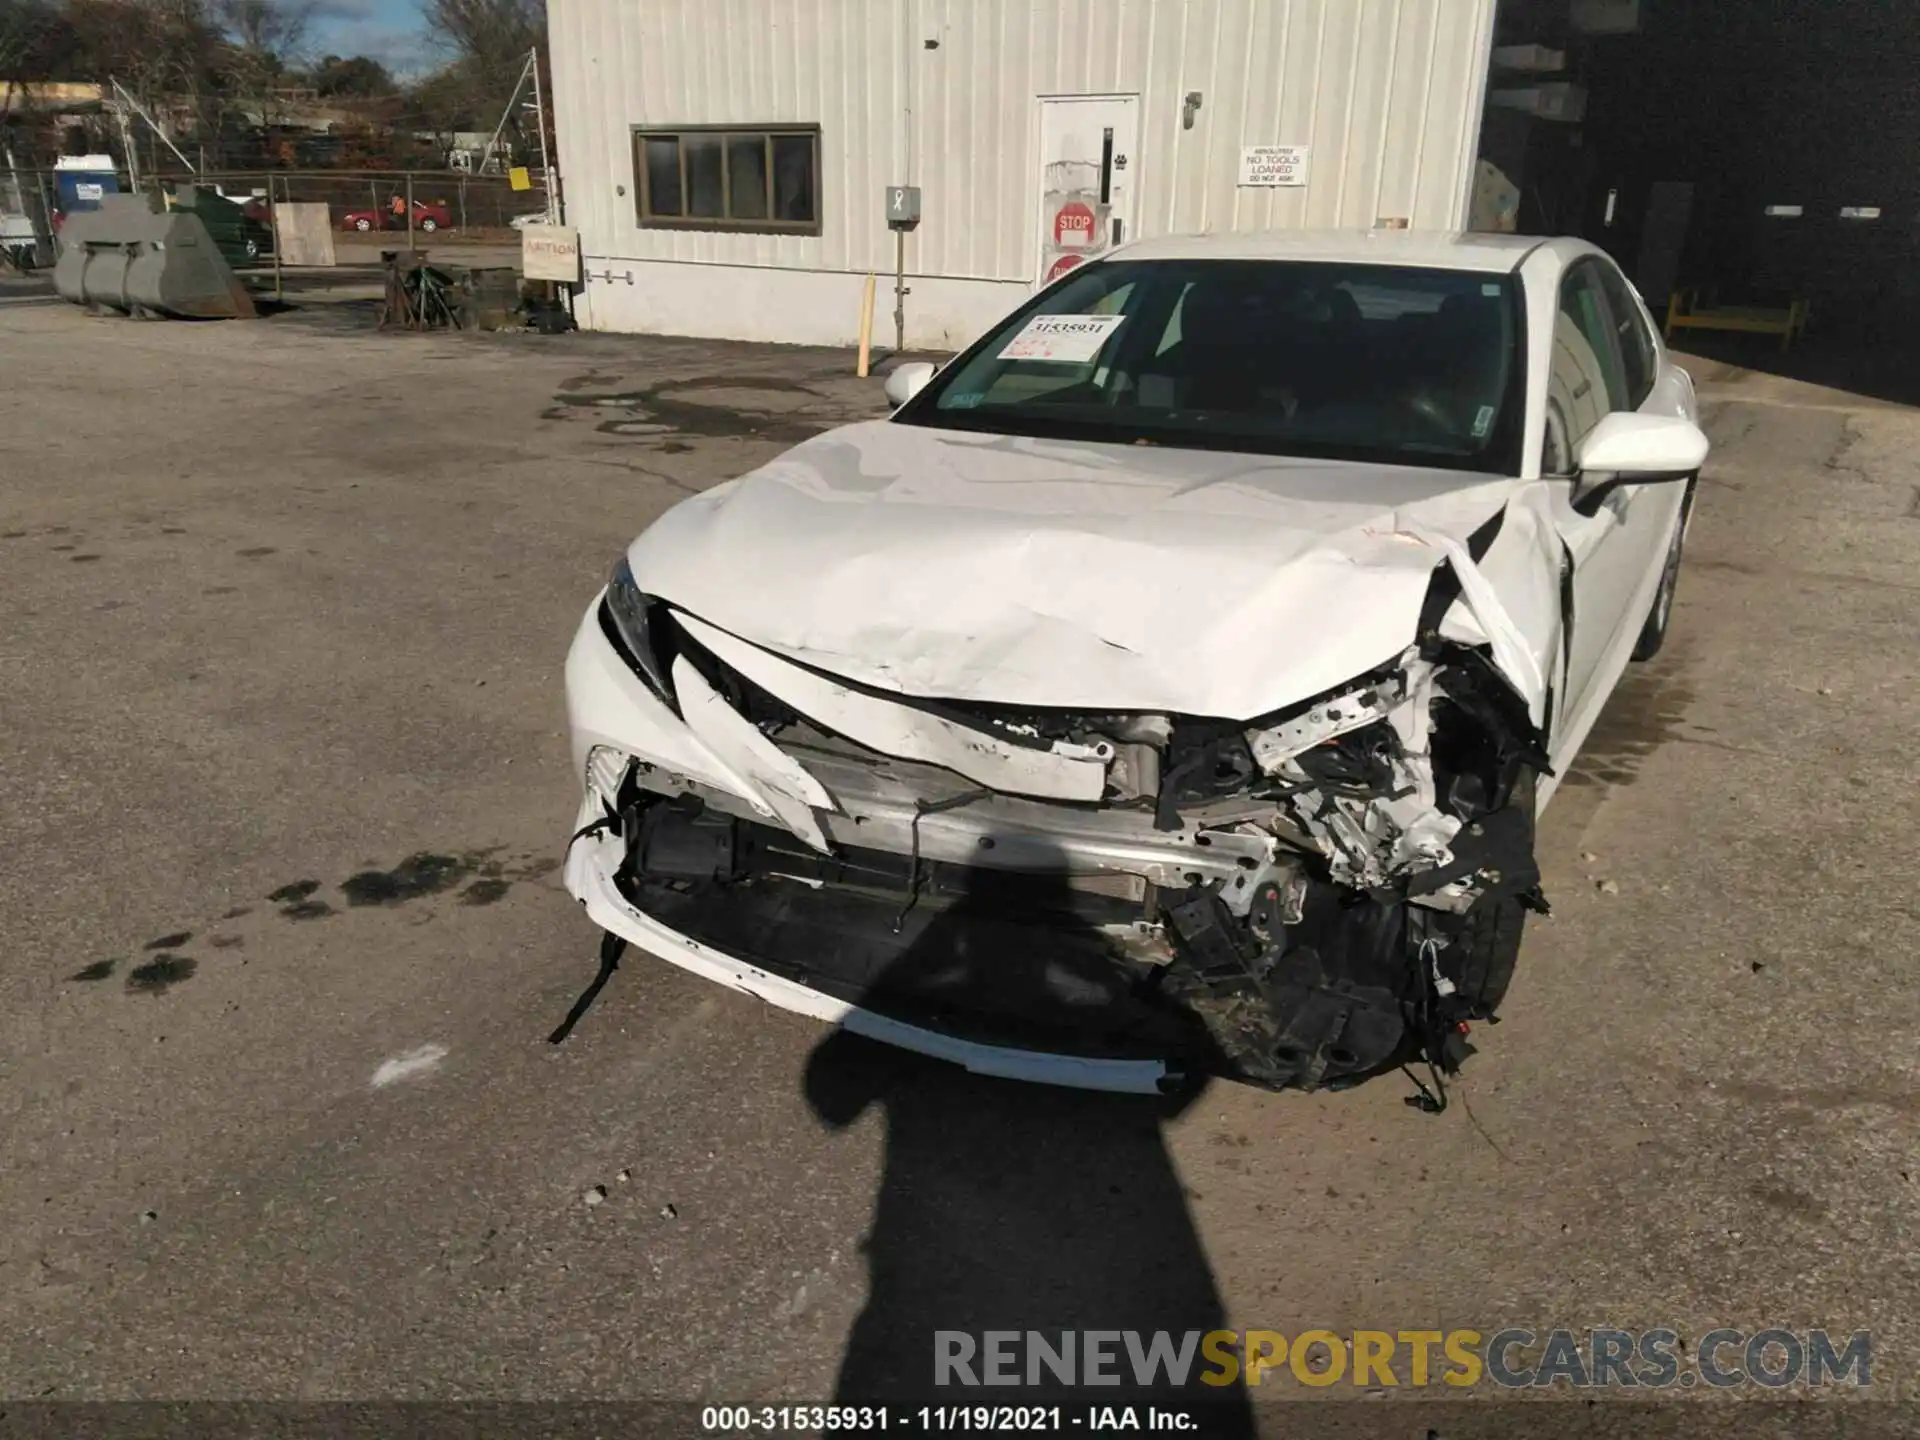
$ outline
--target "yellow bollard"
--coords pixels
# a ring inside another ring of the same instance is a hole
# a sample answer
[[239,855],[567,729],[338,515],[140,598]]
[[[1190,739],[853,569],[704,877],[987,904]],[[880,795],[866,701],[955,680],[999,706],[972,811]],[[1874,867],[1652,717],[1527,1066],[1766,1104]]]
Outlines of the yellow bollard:
[[859,354],[856,375],[860,378],[866,378],[869,374],[870,345],[876,282],[875,275],[870,273],[865,279],[859,337]]

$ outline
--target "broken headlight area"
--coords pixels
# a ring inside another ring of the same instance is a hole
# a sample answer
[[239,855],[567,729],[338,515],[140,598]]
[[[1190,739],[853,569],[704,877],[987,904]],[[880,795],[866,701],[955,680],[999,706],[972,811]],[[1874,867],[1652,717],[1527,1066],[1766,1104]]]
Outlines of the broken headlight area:
[[670,678],[675,649],[675,630],[664,603],[646,594],[640,588],[627,559],[623,556],[612,569],[598,614],[601,629],[615,649],[655,695],[672,707],[678,708]]
[[1275,1088],[1338,1085],[1421,1058],[1450,1073],[1466,1057],[1469,1024],[1493,1017],[1514,969],[1525,909],[1543,908],[1532,850],[1534,777],[1546,760],[1523,704],[1479,651],[1440,642],[1309,703],[1245,724],[1156,715],[1032,714],[941,704],[943,719],[1027,748],[1104,761],[1107,788],[1099,802],[1069,803],[1007,792],[937,765],[880,753],[802,715],[659,614],[653,639],[675,645],[730,705],[833,798],[834,810],[816,812],[825,846],[806,843],[740,797],[626,757],[618,784],[597,782],[625,845],[616,881],[634,906],[693,939],[852,1004],[969,1039],[1113,1058],[1154,1058]]

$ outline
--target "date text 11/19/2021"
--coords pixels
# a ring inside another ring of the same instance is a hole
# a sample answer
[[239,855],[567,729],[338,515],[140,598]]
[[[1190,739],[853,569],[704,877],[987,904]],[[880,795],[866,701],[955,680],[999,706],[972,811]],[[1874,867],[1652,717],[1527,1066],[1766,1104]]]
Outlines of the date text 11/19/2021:
[[931,1405],[915,1406],[803,1404],[799,1405],[711,1406],[702,1408],[701,1429],[709,1433],[756,1433],[898,1432],[959,1433],[1150,1431],[1164,1433],[1195,1433],[1201,1429],[1201,1417],[1192,1410],[1134,1405]]

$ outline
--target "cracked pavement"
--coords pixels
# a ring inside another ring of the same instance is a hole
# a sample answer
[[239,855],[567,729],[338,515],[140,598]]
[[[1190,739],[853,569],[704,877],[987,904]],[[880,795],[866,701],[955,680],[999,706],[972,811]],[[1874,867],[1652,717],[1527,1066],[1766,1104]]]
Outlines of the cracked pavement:
[[[0,311],[0,550],[11,622],[0,646],[0,904],[10,944],[0,979],[0,1395],[16,1398],[826,1398],[869,1287],[869,1232],[890,1162],[888,1117],[872,1105],[829,1125],[806,1091],[818,1026],[631,955],[563,1046],[545,1041],[595,970],[595,934],[560,888],[556,867],[577,799],[562,728],[561,666],[573,626],[623,544],[672,502],[766,460],[802,431],[885,408],[843,353],[654,338],[378,336],[316,306],[251,324],[139,325],[24,305]],[[1627,676],[1541,827],[1550,919],[1532,923],[1511,997],[1440,1118],[1416,1114],[1397,1080],[1311,1098],[1216,1086],[1163,1128],[1178,1216],[1129,1210],[1127,1147],[1157,1130],[1149,1109],[927,1072],[927,1125],[952,1139],[918,1177],[988,1226],[1005,1267],[1042,1266],[1065,1233],[1091,1257],[1152,1252],[1159,1222],[1192,1237],[1232,1326],[1282,1329],[1621,1326],[1871,1329],[1878,1396],[1914,1395],[1920,1157],[1913,653],[1920,613],[1920,412],[1710,364],[1698,372],[1716,451],[1702,485],[1667,652]]]

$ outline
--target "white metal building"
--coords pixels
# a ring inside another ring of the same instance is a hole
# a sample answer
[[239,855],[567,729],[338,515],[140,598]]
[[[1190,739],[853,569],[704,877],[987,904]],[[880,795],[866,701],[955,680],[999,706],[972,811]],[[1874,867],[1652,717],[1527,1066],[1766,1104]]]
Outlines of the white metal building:
[[1387,224],[1459,229],[1468,213],[1496,0],[549,0],[554,102],[567,223],[577,227],[585,281],[575,308],[584,328],[835,344],[856,340],[867,274],[878,274],[875,338],[891,342],[896,241],[885,214],[889,187],[919,186],[922,220],[905,238],[905,338],[909,348],[955,348],[1011,308],[1041,280],[1124,239],[1172,232]]

